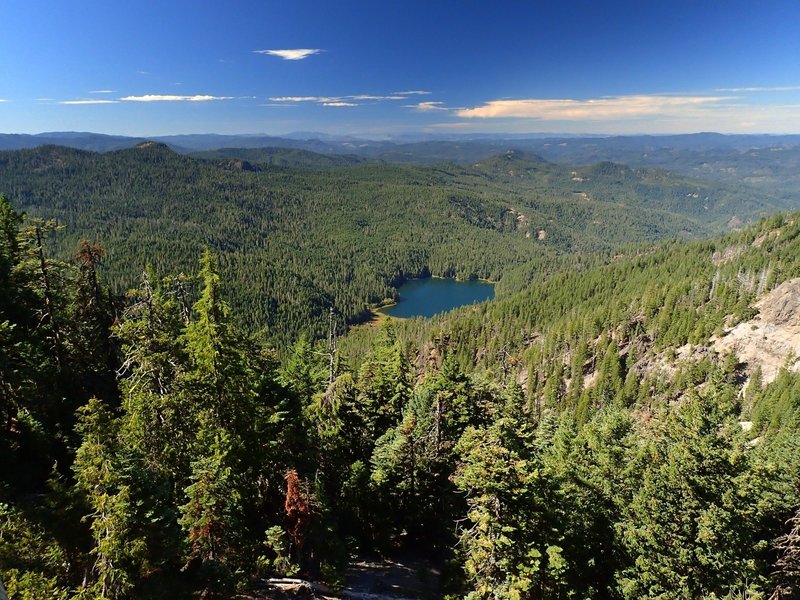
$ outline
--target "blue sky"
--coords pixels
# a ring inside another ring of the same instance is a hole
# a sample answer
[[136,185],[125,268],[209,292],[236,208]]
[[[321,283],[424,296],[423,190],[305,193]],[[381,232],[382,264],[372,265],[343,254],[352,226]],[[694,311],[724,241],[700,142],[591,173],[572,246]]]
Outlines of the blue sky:
[[696,131],[800,133],[800,3],[793,1],[738,1],[602,2],[598,0],[562,0],[558,2],[503,0],[396,1],[392,0],[183,1],[5,0],[0,4],[0,133],[25,133],[73,130],[136,135],[187,133],[283,133],[306,131],[379,137],[404,133],[667,133]]

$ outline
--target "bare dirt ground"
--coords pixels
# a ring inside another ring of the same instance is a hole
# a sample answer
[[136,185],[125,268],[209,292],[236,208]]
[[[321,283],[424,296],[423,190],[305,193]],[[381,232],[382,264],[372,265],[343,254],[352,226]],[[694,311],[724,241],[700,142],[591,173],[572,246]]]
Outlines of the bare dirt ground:
[[343,588],[336,591],[330,590],[325,586],[305,580],[292,578],[272,579],[266,582],[265,590],[258,595],[245,597],[255,599],[295,599],[300,598],[326,600],[340,599],[347,600],[433,600],[441,597],[440,588],[440,571],[424,560],[411,556],[403,556],[392,560],[372,558],[358,558],[352,561],[348,567]]

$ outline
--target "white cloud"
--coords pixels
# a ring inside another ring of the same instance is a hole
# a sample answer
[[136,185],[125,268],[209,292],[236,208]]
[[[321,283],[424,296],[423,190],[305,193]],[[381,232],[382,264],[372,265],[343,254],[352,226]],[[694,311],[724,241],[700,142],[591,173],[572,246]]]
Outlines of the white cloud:
[[727,88],[719,88],[714,91],[721,92],[746,93],[773,92],[800,91],[800,85],[795,85],[791,86],[784,86],[762,87],[749,87]]
[[230,100],[234,97],[223,96],[201,95],[168,95],[148,94],[140,96],[127,96],[120,98],[121,101],[130,102],[178,102],[182,101],[191,102],[200,102],[220,100]]
[[87,92],[90,94],[108,94],[115,93],[115,90],[102,89],[100,90],[94,90]]
[[393,92],[393,94],[400,95],[406,95],[404,96],[413,95],[430,95],[431,93],[430,91],[420,90],[410,90],[406,91],[401,91]]
[[315,102],[319,103],[330,102],[339,100],[339,98],[332,97],[310,96],[286,96],[282,97],[270,97],[269,100],[276,102],[283,102],[281,103],[290,102],[294,103],[309,102]]
[[458,117],[487,119],[496,118],[522,118],[544,120],[591,121],[623,120],[627,119],[662,116],[695,114],[720,106],[723,101],[734,99],[729,97],[713,96],[633,95],[582,100],[570,99],[534,99],[494,100],[477,107],[460,109],[456,113]]
[[404,96],[396,95],[396,94],[384,96],[380,95],[361,95],[343,96],[346,98],[356,100],[373,100],[377,101],[386,100],[404,100],[408,99]]
[[116,104],[120,102],[116,100],[96,99],[79,99],[77,100],[73,100],[59,101],[58,104],[65,105],[91,105],[112,104]]
[[278,49],[256,50],[252,52],[272,56],[276,56],[285,60],[302,60],[310,56],[318,54],[323,51],[320,49],[314,49],[305,48],[301,49]]
[[414,109],[420,111],[424,112],[437,111],[445,111],[450,110],[442,105],[445,103],[438,101],[424,101],[413,105],[406,105],[405,107]]
[[616,135],[665,134],[688,133],[702,131],[715,131],[721,133],[760,133],[777,134],[800,133],[800,103],[772,104],[758,104],[737,98],[726,102],[703,104],[675,109],[659,114],[638,115],[629,113],[625,115],[616,114],[610,119],[570,119],[559,113],[547,118],[477,118],[433,124],[428,126],[429,131],[454,130],[476,133],[543,133],[560,134],[569,133],[583,135],[588,133]]
[[361,102],[372,102],[388,101],[407,100],[407,96],[401,96],[396,94],[388,95],[359,94],[355,95],[331,96],[291,96],[269,97],[270,101],[283,104],[288,103],[316,103],[325,106],[359,106]]

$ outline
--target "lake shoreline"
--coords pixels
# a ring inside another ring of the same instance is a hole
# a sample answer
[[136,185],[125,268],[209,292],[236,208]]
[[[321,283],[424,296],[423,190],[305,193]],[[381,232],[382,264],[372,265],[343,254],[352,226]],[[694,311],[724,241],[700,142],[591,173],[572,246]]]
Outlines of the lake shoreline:
[[[495,282],[482,279],[458,279],[431,275],[427,277],[408,279],[397,287],[398,297],[396,301],[372,307],[370,311],[374,320],[381,322],[387,318],[405,319],[419,317],[427,318],[463,306],[486,301],[494,298]],[[404,308],[399,314],[392,314],[393,310],[400,306]]]

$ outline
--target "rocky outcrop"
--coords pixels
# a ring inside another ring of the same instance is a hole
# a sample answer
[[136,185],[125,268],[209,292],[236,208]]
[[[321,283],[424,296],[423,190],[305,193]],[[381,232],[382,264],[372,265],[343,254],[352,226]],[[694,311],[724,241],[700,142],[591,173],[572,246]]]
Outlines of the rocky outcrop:
[[757,367],[761,367],[764,382],[768,383],[774,380],[781,368],[785,367],[792,371],[800,371],[800,277],[785,282],[767,294],[754,305],[760,311],[754,319],[741,323],[728,330],[720,337],[711,339],[713,349],[721,355],[732,351],[747,366],[747,370],[752,373]]

